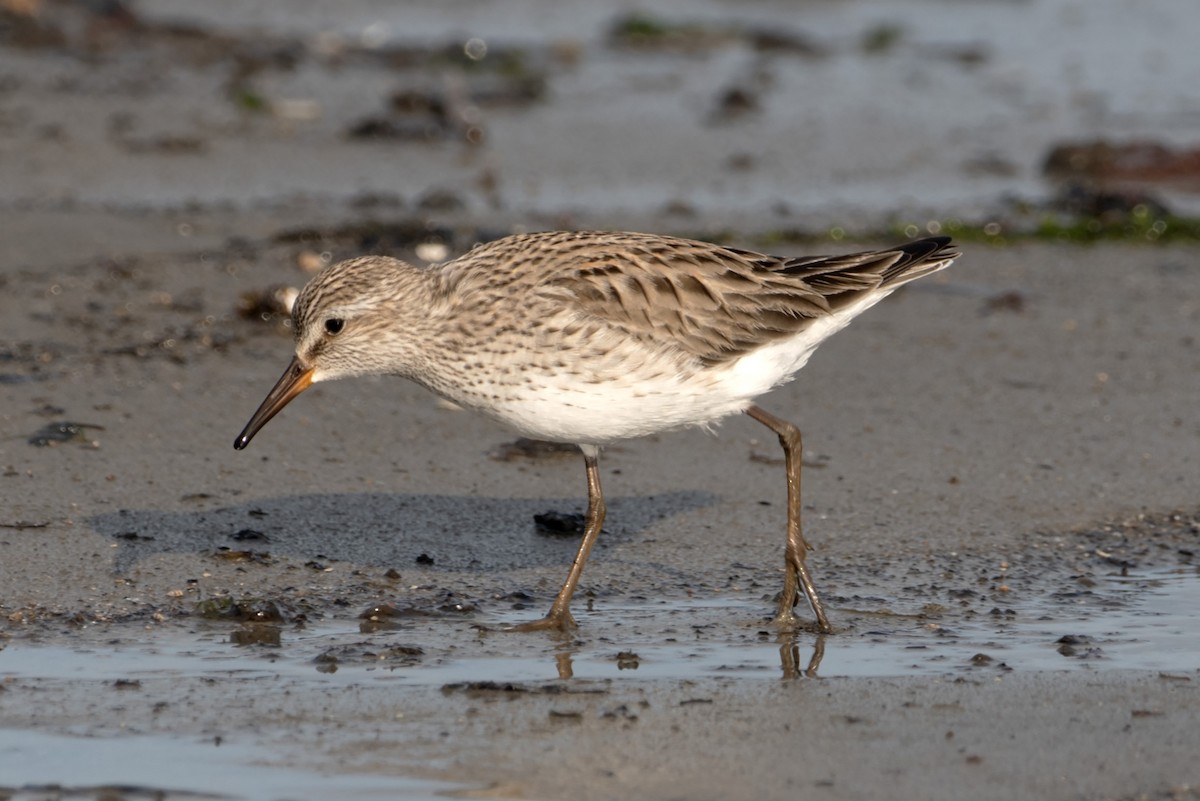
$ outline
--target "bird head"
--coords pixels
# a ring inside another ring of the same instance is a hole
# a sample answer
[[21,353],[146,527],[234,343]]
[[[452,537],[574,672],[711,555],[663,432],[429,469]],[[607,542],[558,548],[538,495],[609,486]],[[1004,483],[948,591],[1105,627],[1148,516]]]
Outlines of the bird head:
[[401,372],[409,350],[403,313],[421,308],[422,304],[413,296],[418,287],[420,271],[398,260],[381,257],[364,257],[338,263],[327,268],[312,279],[299,294],[293,307],[291,320],[295,339],[295,354],[286,369],[235,441],[234,448],[243,450],[260,429],[292,400],[314,383],[359,375]]

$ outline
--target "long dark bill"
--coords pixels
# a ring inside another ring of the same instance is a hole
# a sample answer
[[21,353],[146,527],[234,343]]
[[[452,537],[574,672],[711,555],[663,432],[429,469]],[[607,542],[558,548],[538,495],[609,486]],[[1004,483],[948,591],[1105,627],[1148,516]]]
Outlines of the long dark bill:
[[256,433],[293,399],[311,385],[313,369],[304,366],[297,357],[293,357],[288,367],[251,418],[239,436],[235,439],[234,448],[240,450],[245,448]]

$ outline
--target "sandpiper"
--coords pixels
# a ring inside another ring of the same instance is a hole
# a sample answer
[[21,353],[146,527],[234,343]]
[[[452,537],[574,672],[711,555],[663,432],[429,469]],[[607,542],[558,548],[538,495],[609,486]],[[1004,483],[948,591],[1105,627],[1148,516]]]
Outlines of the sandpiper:
[[947,267],[959,255],[944,236],[919,240],[890,249],[837,256],[783,258],[691,240],[639,233],[550,232],[510,236],[479,246],[455,260],[422,269],[381,255],[355,258],[328,267],[310,281],[297,298],[292,313],[296,347],[290,364],[233,444],[241,450],[276,413],[313,383],[358,375],[389,374],[408,378],[457,404],[491,416],[532,438],[577,444],[583,453],[588,491],[584,534],[572,567],[547,616],[517,629],[570,629],[576,625],[568,607],[606,515],[597,459],[602,445],[685,426],[706,426],[735,413],[744,412],[777,434],[785,456],[788,502],[784,584],[775,619],[780,626],[795,626],[794,606],[803,590],[821,632],[833,631],[806,564],[807,545],[801,527],[801,432],[753,403],[756,398],[791,379],[820,343],[903,284]]

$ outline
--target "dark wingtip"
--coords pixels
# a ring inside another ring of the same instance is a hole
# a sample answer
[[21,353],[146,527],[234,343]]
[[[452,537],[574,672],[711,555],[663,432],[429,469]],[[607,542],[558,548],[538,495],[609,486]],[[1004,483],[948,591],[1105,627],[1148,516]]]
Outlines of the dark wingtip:
[[899,248],[901,250],[917,252],[922,251],[930,253],[934,253],[948,249],[952,247],[952,239],[948,236],[936,236],[919,239],[909,242]]
[[247,447],[250,441],[249,437],[244,435],[240,435],[234,440],[233,446],[235,450],[241,450]]
[[902,260],[901,264],[908,264],[939,259],[951,260],[960,256],[960,251],[954,247],[951,237],[945,236],[937,236],[923,238],[909,242],[896,248],[907,257]]

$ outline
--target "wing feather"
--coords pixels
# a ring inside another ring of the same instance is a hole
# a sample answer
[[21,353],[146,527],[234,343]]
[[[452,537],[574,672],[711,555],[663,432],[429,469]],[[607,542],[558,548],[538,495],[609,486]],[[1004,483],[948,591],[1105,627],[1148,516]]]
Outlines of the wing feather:
[[[549,283],[557,290],[566,290],[580,313],[638,339],[659,344],[669,342],[704,364],[730,361],[771,342],[797,334],[814,320],[854,302],[865,293],[896,286],[946,266],[956,255],[946,238],[925,239],[892,249],[845,255],[783,258],[696,241],[650,235],[585,233],[561,236],[564,249],[570,254]],[[579,239],[590,240],[590,246],[581,246]]]
[[659,349],[674,349],[681,357],[709,365],[728,362],[775,341],[798,334],[813,321],[854,303],[867,293],[891,289],[948,265],[958,254],[944,237],[916,241],[891,249],[843,255],[783,258],[691,240],[645,234],[589,232],[557,232],[510,237],[478,248],[462,259],[447,280],[474,280],[523,286],[557,311],[573,315],[581,322],[619,332]]

